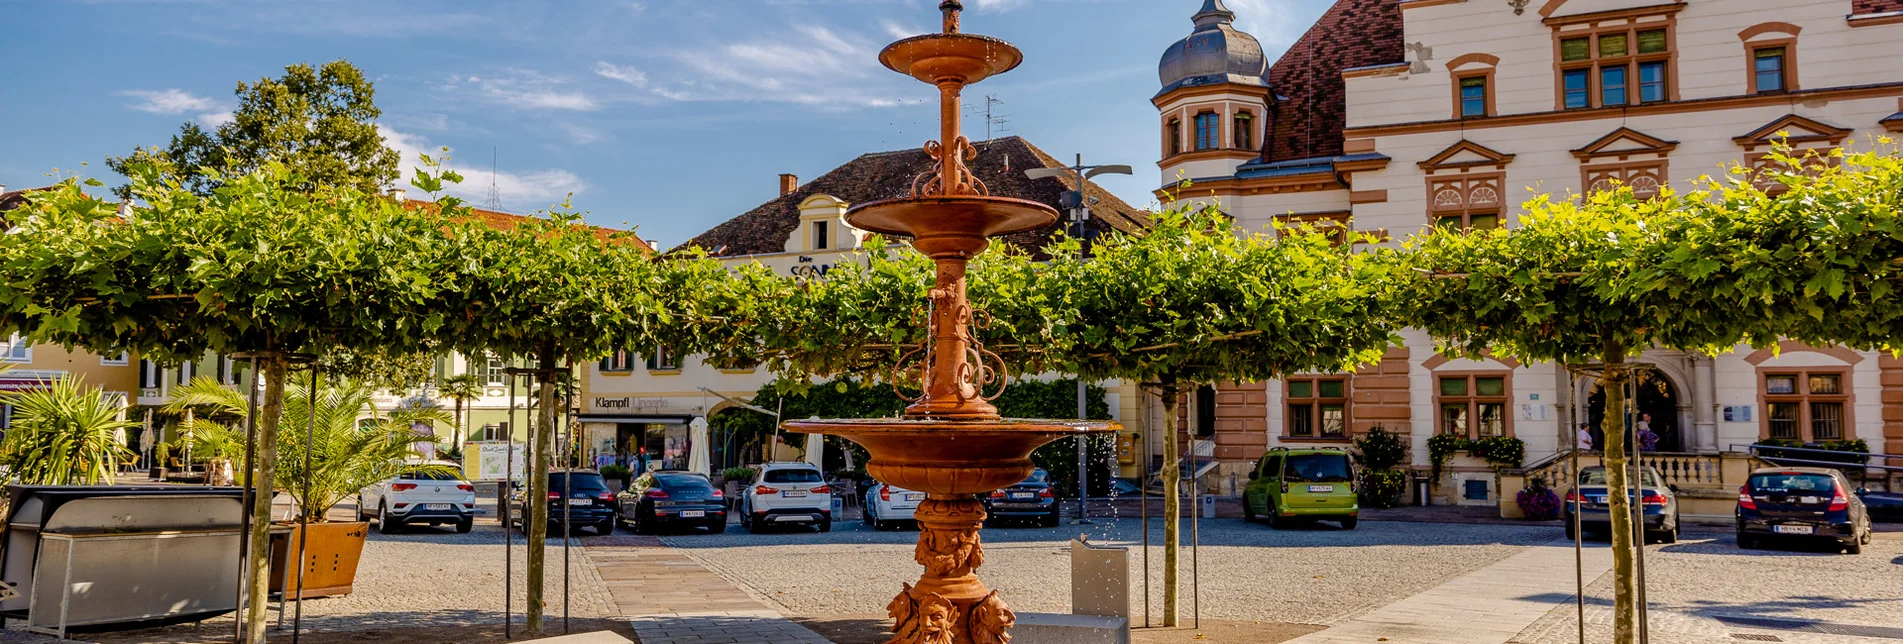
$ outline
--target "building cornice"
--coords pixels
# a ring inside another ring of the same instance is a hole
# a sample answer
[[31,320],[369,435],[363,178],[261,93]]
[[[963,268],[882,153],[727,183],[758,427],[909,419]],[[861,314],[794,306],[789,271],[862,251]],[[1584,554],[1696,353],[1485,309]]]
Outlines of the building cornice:
[[1166,167],[1176,164],[1208,160],[1239,160],[1245,162],[1252,161],[1260,156],[1260,151],[1253,149],[1225,148],[1218,148],[1185,152],[1170,156],[1157,162],[1158,167]]
[[1343,135],[1348,138],[1377,137],[1587,121],[1792,104],[1809,99],[1844,100],[1903,95],[1903,81],[1870,85],[1795,91],[1778,94],[1744,95],[1624,106],[1525,113],[1478,118],[1450,119],[1346,128]]
[[1162,109],[1164,105],[1178,101],[1191,98],[1229,94],[1237,94],[1263,100],[1265,104],[1270,92],[1268,87],[1227,83],[1217,84],[1184,86],[1160,94],[1153,98],[1152,102],[1155,107]]

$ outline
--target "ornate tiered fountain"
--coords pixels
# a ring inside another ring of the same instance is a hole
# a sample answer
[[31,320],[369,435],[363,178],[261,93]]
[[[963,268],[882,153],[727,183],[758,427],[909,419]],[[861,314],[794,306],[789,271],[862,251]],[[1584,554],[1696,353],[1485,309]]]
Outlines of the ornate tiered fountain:
[[[1029,455],[1038,447],[1059,438],[1118,430],[1111,422],[1004,419],[991,404],[1008,379],[1002,359],[985,349],[972,331],[973,311],[966,294],[966,264],[988,247],[989,238],[1046,226],[1057,221],[1055,209],[1032,201],[992,196],[965,165],[977,152],[960,131],[960,93],[965,86],[1013,69],[1023,60],[1019,49],[999,39],[960,33],[960,1],[942,1],[943,31],[894,42],[879,55],[884,66],[940,88],[941,138],[924,146],[935,165],[915,181],[911,197],[863,204],[848,211],[846,220],[862,230],[911,237],[913,246],[936,263],[935,287],[930,291],[929,339],[898,366],[895,381],[917,382],[922,392],[899,419],[794,420],[783,424],[789,431],[838,435],[863,445],[869,452],[868,474],[886,483],[927,493],[914,515],[921,528],[914,559],[926,569],[917,585],[906,585],[887,607],[895,622],[893,644],[1006,644],[1015,618],[995,591],[988,590],[974,572],[984,563],[979,531],[986,514],[976,495],[1021,482],[1035,469]],[[907,364],[916,356],[916,374]]]

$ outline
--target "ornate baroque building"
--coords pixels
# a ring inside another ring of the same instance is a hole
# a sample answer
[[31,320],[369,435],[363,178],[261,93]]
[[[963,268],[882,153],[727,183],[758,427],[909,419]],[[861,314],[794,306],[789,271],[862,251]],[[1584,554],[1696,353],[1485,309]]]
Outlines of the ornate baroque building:
[[[1246,229],[1260,230],[1275,220],[1321,222],[1401,239],[1432,226],[1469,229],[1511,225],[1532,193],[1575,194],[1622,182],[1643,193],[1719,172],[1725,163],[1757,164],[1780,132],[1801,150],[1869,144],[1877,136],[1903,131],[1903,67],[1875,62],[1903,56],[1903,0],[1339,0],[1272,65],[1220,0],[1205,0],[1190,35],[1163,53],[1158,107],[1162,185],[1190,179],[1194,186],[1163,199],[1215,200]],[[1377,424],[1410,436],[1416,463],[1426,463],[1426,439],[1437,433],[1516,436],[1526,441],[1529,463],[1554,454],[1574,440],[1567,420],[1597,421],[1600,401],[1590,384],[1573,381],[1561,365],[1439,356],[1426,334],[1410,330],[1384,359],[1353,374],[1306,374],[1281,381],[1224,385],[1198,398],[1208,424],[1191,424],[1212,438],[1223,472],[1239,472],[1270,446],[1342,444]],[[1903,455],[1903,361],[1875,353],[1788,343],[1778,352],[1743,347],[1714,359],[1672,351],[1647,351],[1640,359],[1656,365],[1662,386],[1643,390],[1638,402],[1661,437],[1660,451],[1712,453],[1739,449],[1769,436],[1814,441],[1865,439],[1874,451]],[[1490,471],[1453,467],[1455,483],[1439,489],[1471,503],[1493,502]]]

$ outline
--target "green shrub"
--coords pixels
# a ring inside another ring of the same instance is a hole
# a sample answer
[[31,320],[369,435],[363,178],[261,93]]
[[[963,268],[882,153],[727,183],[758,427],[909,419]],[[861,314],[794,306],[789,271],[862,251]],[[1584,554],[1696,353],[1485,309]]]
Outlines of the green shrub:
[[1393,508],[1401,505],[1401,497],[1405,493],[1407,484],[1407,475],[1405,471],[1388,469],[1384,470],[1364,469],[1361,475],[1361,484],[1358,495],[1361,506],[1372,508]]
[[757,472],[754,469],[745,467],[733,467],[722,471],[722,476],[729,481],[750,482]]
[[1499,436],[1492,436],[1472,442],[1472,455],[1487,461],[1496,471],[1506,469],[1519,467],[1523,464],[1525,455],[1525,442],[1515,437]]
[[1432,485],[1438,486],[1444,463],[1455,454],[1470,449],[1473,443],[1464,437],[1448,434],[1439,434],[1428,438],[1427,443],[1431,468]]
[[1360,453],[1360,461],[1366,469],[1378,471],[1389,470],[1408,461],[1408,447],[1399,434],[1387,431],[1380,425],[1375,425],[1364,435],[1355,439],[1355,447]]
[[601,467],[599,471],[604,478],[625,481],[629,480],[632,475],[632,471],[628,466],[614,464]]

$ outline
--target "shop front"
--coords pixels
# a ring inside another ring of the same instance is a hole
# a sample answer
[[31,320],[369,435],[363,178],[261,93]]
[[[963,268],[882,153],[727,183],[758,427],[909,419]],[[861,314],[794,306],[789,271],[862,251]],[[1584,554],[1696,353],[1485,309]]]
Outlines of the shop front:
[[611,464],[622,465],[638,471],[687,468],[691,447],[690,424],[695,417],[691,414],[613,414],[589,413],[576,416],[583,427],[588,460],[598,467]]

